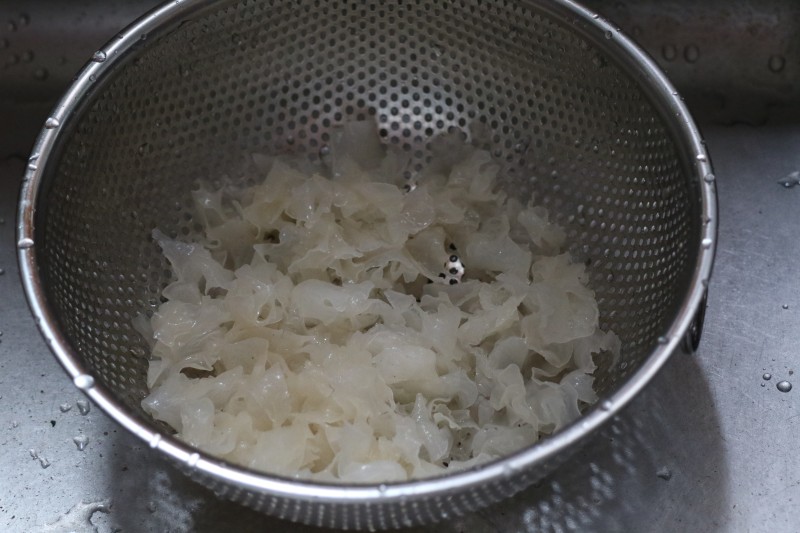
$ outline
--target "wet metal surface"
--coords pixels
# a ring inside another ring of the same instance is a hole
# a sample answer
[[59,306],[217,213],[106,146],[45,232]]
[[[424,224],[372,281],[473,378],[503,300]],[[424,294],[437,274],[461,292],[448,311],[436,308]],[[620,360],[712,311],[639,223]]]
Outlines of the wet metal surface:
[[[798,90],[799,20],[794,2],[701,2],[673,2],[589,2],[644,45],[690,98],[715,162],[721,215],[718,257],[710,289],[704,336],[697,355],[676,354],[644,394],[569,463],[527,491],[494,507],[431,527],[429,531],[793,531],[797,529],[796,506],[800,498],[800,466],[793,453],[800,428],[800,388],[782,392],[800,370],[800,287],[795,270],[800,258],[796,227],[800,227],[800,188],[784,184],[800,170],[800,121],[787,120],[786,106]],[[0,270],[0,470],[5,474],[0,493],[0,531],[179,531],[319,531],[281,522],[217,499],[154,455],[150,449],[89,405],[49,352],[28,313],[19,283],[14,246],[15,203],[27,153],[54,100],[93,51],[152,2],[85,1],[37,3],[38,7],[18,10],[0,7]],[[705,38],[712,30],[730,40]],[[773,57],[779,52],[786,59],[781,68]],[[39,68],[47,68],[47,77],[35,76]],[[739,54],[740,64],[731,63],[730,54]]]

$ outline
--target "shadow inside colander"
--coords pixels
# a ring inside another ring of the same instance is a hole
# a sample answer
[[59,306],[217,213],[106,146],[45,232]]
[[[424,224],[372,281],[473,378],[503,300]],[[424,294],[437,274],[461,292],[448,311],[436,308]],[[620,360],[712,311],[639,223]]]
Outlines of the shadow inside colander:
[[[695,358],[678,353],[670,360],[648,389],[564,465],[535,485],[510,499],[475,513],[411,531],[463,532],[468,531],[538,532],[575,531],[641,531],[698,530],[708,520],[708,508],[714,508],[713,516],[723,517],[728,507],[728,472],[720,427],[709,386]],[[129,453],[117,453],[107,464],[117,503],[113,509],[115,525],[123,530],[217,532],[224,527],[241,533],[267,531],[314,532],[319,528],[285,522],[230,502],[219,500],[207,489],[191,481],[164,459],[147,457],[134,471],[129,466],[134,459]],[[131,437],[120,432],[118,450],[130,447]],[[153,453],[141,444],[129,452],[136,455]],[[688,487],[702,487],[702,511],[695,492]],[[698,407],[687,413],[676,407],[688,403]],[[688,396],[691,402],[676,400]]]

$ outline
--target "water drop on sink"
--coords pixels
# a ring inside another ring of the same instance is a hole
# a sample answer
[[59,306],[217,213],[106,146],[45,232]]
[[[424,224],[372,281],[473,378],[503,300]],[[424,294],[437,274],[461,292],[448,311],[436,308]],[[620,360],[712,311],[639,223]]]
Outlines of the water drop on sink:
[[609,39],[608,40],[612,39],[613,35],[611,31],[606,31],[604,34],[605,39]]
[[38,154],[34,154],[29,158],[28,163],[28,169],[32,170],[36,170],[38,167],[38,159],[39,155]]
[[706,174],[703,179],[707,183],[713,183],[715,180],[715,175],[712,173],[708,173],[710,174]]
[[59,127],[60,123],[58,119],[54,117],[49,117],[45,122],[45,128],[49,129],[53,129]]
[[4,275],[5,274],[5,270],[2,268],[0,268],[0,275]]
[[668,343],[669,342],[669,338],[665,336],[659,336],[657,340],[658,344],[662,344],[663,345]]
[[711,247],[713,243],[713,239],[706,237],[708,238],[704,238],[701,242],[701,245],[705,248],[709,248]]
[[763,379],[766,380],[770,380],[772,376],[771,375],[770,373],[764,373],[762,376]]
[[607,400],[606,400],[601,403],[601,408],[606,411],[610,411],[612,409],[613,405],[611,401]]
[[76,404],[81,415],[86,415],[90,412],[91,408],[89,402],[85,400],[77,400]]
[[328,145],[324,145],[320,148],[319,152],[320,156],[324,157],[325,156],[329,155],[331,151],[330,147]]
[[699,59],[700,53],[699,49],[695,44],[690,44],[685,48],[684,52],[684,56],[685,60],[689,63],[695,63]]
[[40,466],[44,469],[48,468],[51,464],[49,460],[39,451],[34,449],[30,449],[29,452],[30,455],[33,460],[38,460]]
[[774,73],[779,73],[783,71],[785,66],[786,61],[784,57],[780,55],[773,55],[769,58],[768,65],[768,69]]
[[784,380],[777,383],[776,387],[780,392],[787,393],[792,390],[792,385],[789,381]]
[[71,404],[65,402],[59,405],[59,410],[63,413],[65,413],[71,410],[72,407]]
[[701,153],[696,156],[697,161],[702,162],[703,162],[707,161],[707,157],[705,154]]
[[87,436],[83,435],[80,435],[73,438],[73,441],[79,451],[83,451],[86,447],[88,444],[89,440]]
[[800,171],[793,171],[786,176],[782,179],[777,182],[785,188],[792,188],[800,184]]
[[789,309],[789,305],[787,304],[782,304],[782,309],[787,310]]
[[92,57],[92,61],[99,63],[105,62],[107,58],[107,54],[104,51],[100,50],[94,53]]
[[656,473],[657,476],[662,479],[667,481],[671,479],[672,478],[672,474],[671,470],[666,467],[661,467]]
[[26,249],[30,248],[34,246],[34,242],[33,239],[29,238],[26,237],[19,240],[17,244],[18,248],[22,249]]
[[677,48],[673,45],[669,44],[663,46],[662,50],[662,54],[663,58],[667,61],[674,61],[677,56]]

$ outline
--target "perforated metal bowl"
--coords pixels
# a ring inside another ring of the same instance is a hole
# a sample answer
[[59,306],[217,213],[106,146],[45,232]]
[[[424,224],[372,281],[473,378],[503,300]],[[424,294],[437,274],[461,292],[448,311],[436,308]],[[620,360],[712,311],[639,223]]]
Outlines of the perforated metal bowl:
[[[220,495],[277,516],[311,524],[376,529],[430,522],[474,510],[520,490],[550,471],[641,389],[684,340],[697,344],[703,297],[712,262],[716,224],[713,174],[701,137],[679,98],[654,64],[612,26],[568,0],[533,1],[419,0],[413,2],[246,0],[239,1],[179,0],[148,14],[97,52],[45,124],[29,163],[20,202],[19,257],[26,293],[45,337],[77,386],[120,423]],[[153,228],[189,237],[197,229],[188,211],[190,187],[199,176],[235,180],[247,174],[248,153],[320,152],[333,128],[348,120],[375,120],[384,139],[424,158],[428,139],[453,127],[467,130],[480,123],[490,133],[484,141],[504,165],[505,187],[520,199],[537,198],[567,229],[574,256],[587,263],[602,314],[601,327],[614,330],[624,342],[621,363],[602,362],[595,383],[602,400],[577,422],[548,439],[503,460],[440,478],[378,486],[302,482],[259,473],[221,462],[178,441],[143,412],[139,404],[146,391],[147,348],[131,325],[137,313],[152,313],[170,276],[168,265],[150,236]]]

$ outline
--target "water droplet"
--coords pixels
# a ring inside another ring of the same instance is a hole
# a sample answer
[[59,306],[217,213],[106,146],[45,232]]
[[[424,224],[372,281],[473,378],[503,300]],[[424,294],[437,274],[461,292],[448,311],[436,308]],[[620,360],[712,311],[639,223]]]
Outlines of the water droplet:
[[36,170],[38,167],[38,160],[39,156],[38,154],[34,154],[29,158],[28,163],[28,169],[32,170]]
[[149,143],[143,143],[138,147],[137,151],[140,156],[143,156],[147,151],[149,147]]
[[73,381],[76,387],[80,389],[84,390],[92,388],[95,384],[94,379],[91,375],[86,374],[82,374],[75,377]]
[[66,403],[66,402],[59,405],[59,408],[62,413],[65,413],[71,410],[72,407],[70,403]]
[[5,270],[2,268],[0,268],[0,275],[4,275],[5,274]]
[[187,465],[192,468],[196,466],[198,462],[200,457],[198,453],[192,453],[187,459]]
[[613,35],[613,33],[609,30],[610,31],[606,31],[604,34],[605,39],[609,39],[608,40],[612,39]]
[[786,310],[789,309],[789,305],[787,304],[782,304],[782,309]]
[[96,76],[93,74],[89,76],[89,81],[91,82],[95,82],[96,80]]
[[601,403],[601,408],[606,411],[610,411],[612,409],[613,405],[611,401],[607,400],[606,400]]
[[76,404],[81,415],[85,416],[90,412],[91,408],[91,404],[86,400],[77,400]]
[[59,127],[60,123],[58,119],[54,117],[51,117],[46,120],[45,124],[45,128],[49,129],[53,129]]
[[79,451],[83,451],[86,447],[88,444],[89,440],[87,436],[83,435],[80,435],[73,438],[73,441]]
[[599,14],[594,14],[593,13],[592,18],[596,20],[597,19],[599,19]]
[[387,486],[386,484],[380,484],[378,487],[378,489],[380,493],[384,493],[386,492],[388,487]]
[[696,156],[697,161],[702,162],[708,161],[707,160],[707,156],[705,154],[701,153]]
[[320,148],[319,153],[321,157],[323,157],[329,155],[331,150],[329,146],[328,145],[324,145]]
[[662,479],[666,481],[670,480],[672,478],[672,474],[671,470],[666,467],[661,467],[656,473],[657,476]]
[[40,466],[44,469],[48,468],[51,464],[47,458],[39,451],[34,449],[30,449],[29,452],[30,455],[33,460],[38,460]]
[[768,69],[774,73],[778,73],[782,72],[785,66],[785,62],[786,62],[784,57],[780,55],[773,55],[769,58],[768,65]]
[[30,248],[34,246],[34,242],[33,239],[29,238],[26,237],[19,240],[17,244],[18,248],[22,249],[26,249]]
[[786,176],[782,179],[777,182],[785,188],[792,188],[800,184],[800,171],[793,171]]
[[10,424],[10,426],[13,430],[14,429],[18,427],[19,427],[19,422],[16,420],[12,420]]
[[693,44],[689,44],[684,50],[684,56],[685,60],[689,63],[695,63],[699,59],[700,53],[699,48]]
[[772,376],[771,375],[770,373],[764,373],[762,376],[763,379],[766,380],[770,380]]
[[666,344],[669,342],[669,338],[666,336],[659,336],[657,340],[658,343],[662,345]]
[[157,448],[163,437],[159,434],[154,434],[151,438],[149,442],[149,446],[154,449]]
[[153,513],[155,512],[157,507],[156,506],[155,502],[151,501],[149,501],[146,506],[147,511],[151,513]]
[[33,75],[35,79],[39,81],[43,81],[47,79],[49,76],[49,72],[46,68],[40,67],[35,70]]
[[674,61],[677,56],[677,48],[673,45],[669,44],[663,46],[662,50],[662,54],[663,58],[667,61]]
[[713,239],[708,237],[706,237],[701,241],[701,245],[705,248],[709,248],[711,247],[713,243]]
[[779,382],[776,385],[777,390],[784,393],[788,393],[792,388],[792,384],[789,382],[784,380]]
[[34,54],[32,50],[28,50],[24,52],[23,52],[21,56],[22,61],[28,63],[32,62],[34,58]]
[[710,174],[706,174],[703,179],[707,183],[711,183],[715,181],[715,175],[712,173],[708,173]]
[[92,57],[92,61],[99,63],[105,62],[107,58],[107,53],[101,50],[99,50],[94,53]]
[[288,135],[286,139],[286,143],[289,145],[293,145],[295,141],[294,137],[292,135]]

